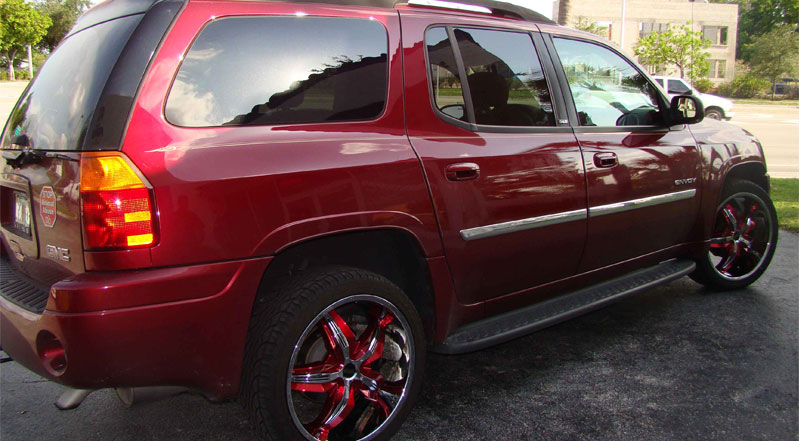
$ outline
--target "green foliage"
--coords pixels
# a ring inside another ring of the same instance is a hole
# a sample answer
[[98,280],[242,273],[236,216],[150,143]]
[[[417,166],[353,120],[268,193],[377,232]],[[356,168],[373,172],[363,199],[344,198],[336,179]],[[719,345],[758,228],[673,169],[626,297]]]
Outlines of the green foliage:
[[63,38],[70,30],[79,16],[89,8],[91,4],[89,0],[45,0],[37,5],[37,9],[52,20],[52,24],[39,44],[39,47],[51,53]]
[[9,80],[14,78],[13,62],[18,52],[27,45],[36,45],[46,33],[48,28],[52,23],[51,19],[22,0],[1,0],[0,5],[0,52],[7,60]]
[[693,85],[699,92],[706,93],[711,90],[714,86],[713,82],[706,78],[700,78],[693,81]]
[[[26,80],[30,79],[29,72],[26,70],[15,70],[15,80]],[[3,71],[1,72],[0,73],[0,81],[4,81],[8,80],[8,72],[4,71]]]
[[798,203],[799,183],[798,179],[781,179],[771,178],[771,199],[773,200],[778,216],[779,226],[790,231],[798,232],[798,207],[800,207]]
[[737,75],[733,81],[724,83],[718,86],[717,94],[727,97],[742,98],[754,98],[766,94],[770,88],[770,82],[750,72],[750,73]]
[[651,66],[672,65],[678,68],[681,78],[690,77],[693,81],[706,76],[710,68],[708,58],[709,54],[704,50],[710,47],[710,42],[702,38],[702,33],[693,31],[686,24],[678,27],[671,26],[666,32],[653,33],[638,40],[634,47],[634,51],[642,63]]
[[798,70],[798,35],[790,25],[784,25],[773,29],[765,34],[755,38],[752,47],[750,62],[751,71],[755,74],[770,81],[774,85],[782,76],[796,77]]
[[786,24],[797,32],[798,26],[798,0],[739,0],[740,9],[739,14],[739,22],[737,40],[737,57],[749,62],[757,50],[752,45],[758,37],[765,35],[775,28]]
[[584,16],[578,16],[575,23],[572,26],[573,28],[584,31],[592,33],[604,37],[608,37],[608,27],[604,27],[597,24],[593,22],[588,18]]

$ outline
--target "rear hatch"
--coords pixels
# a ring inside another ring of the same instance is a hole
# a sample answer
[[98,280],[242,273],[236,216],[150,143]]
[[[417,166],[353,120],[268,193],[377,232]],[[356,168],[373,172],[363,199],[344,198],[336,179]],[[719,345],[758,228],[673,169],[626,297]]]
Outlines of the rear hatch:
[[82,155],[89,151],[118,150],[137,89],[152,55],[169,25],[180,9],[180,3],[133,0],[120,0],[99,5],[80,18],[68,36],[50,56],[37,76],[23,93],[9,117],[0,140],[2,153],[0,181],[0,202],[3,279],[0,284],[3,297],[30,311],[42,312],[50,286],[56,282],[85,271],[84,258],[80,172]]

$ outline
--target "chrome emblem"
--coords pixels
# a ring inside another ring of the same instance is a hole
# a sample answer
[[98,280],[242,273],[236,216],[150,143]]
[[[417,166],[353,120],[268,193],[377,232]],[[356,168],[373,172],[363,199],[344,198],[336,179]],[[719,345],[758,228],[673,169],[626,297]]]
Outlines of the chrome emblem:
[[54,260],[68,262],[71,260],[70,254],[70,250],[66,248],[57,247],[52,245],[46,245],[46,249],[47,257]]
[[689,184],[692,184],[696,182],[697,178],[686,178],[684,179],[679,179],[674,181],[674,184],[677,186]]

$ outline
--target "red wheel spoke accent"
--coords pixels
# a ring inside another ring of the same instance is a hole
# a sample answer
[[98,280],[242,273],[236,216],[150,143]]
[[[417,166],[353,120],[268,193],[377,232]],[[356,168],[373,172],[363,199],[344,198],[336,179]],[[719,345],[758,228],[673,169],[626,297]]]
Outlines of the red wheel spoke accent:
[[736,213],[735,208],[728,204],[722,209],[723,216],[730,229],[734,230],[738,229],[738,222]]
[[336,356],[338,361],[343,363],[351,359],[350,354],[351,349],[354,345],[355,341],[355,337],[353,332],[349,326],[339,314],[332,310],[327,313],[323,327],[326,338],[326,344],[331,352]]
[[297,391],[311,393],[322,393],[330,391],[330,389],[336,386],[339,373],[342,369],[341,365],[336,364],[332,364],[327,361],[307,365],[297,366],[292,370],[291,389]]
[[383,353],[386,328],[394,319],[390,312],[383,308],[377,308],[370,315],[372,316],[369,326],[364,332],[353,353],[353,359],[358,361],[363,365],[368,365],[379,359]]
[[717,237],[710,239],[710,248],[726,248],[730,246],[734,240],[734,238],[731,234],[730,236]]
[[315,437],[320,440],[327,440],[331,430],[345,420],[353,409],[355,402],[355,395],[356,391],[349,385],[345,384],[329,391],[329,395],[324,407],[318,418],[306,425],[306,430]]

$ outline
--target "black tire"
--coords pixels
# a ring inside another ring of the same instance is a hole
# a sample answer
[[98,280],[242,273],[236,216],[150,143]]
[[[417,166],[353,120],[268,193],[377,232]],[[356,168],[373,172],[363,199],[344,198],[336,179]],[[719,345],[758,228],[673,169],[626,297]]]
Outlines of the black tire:
[[277,441],[328,439],[333,440],[387,440],[398,430],[410,411],[420,390],[425,361],[426,345],[422,323],[414,306],[402,290],[382,276],[364,270],[342,267],[325,267],[310,271],[288,282],[274,297],[267,300],[268,306],[254,308],[247,342],[242,382],[242,401],[261,437]]
[[705,117],[711,119],[717,120],[721,120],[725,117],[724,116],[723,112],[719,109],[715,108],[710,108],[705,110]]
[[697,261],[697,268],[689,277],[713,289],[724,290],[740,289],[749,285],[757,280],[767,268],[774,254],[778,236],[778,223],[776,211],[768,194],[760,187],[752,182],[736,180],[726,185],[715,215],[711,241],[706,255]]

